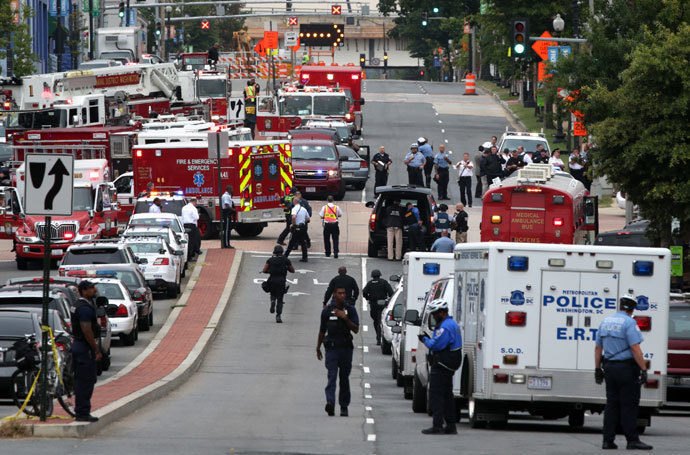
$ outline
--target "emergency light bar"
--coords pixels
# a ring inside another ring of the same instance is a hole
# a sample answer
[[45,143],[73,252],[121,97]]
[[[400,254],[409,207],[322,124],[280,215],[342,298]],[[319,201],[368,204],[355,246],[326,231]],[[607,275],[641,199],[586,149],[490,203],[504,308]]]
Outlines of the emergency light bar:
[[515,271],[527,271],[528,269],[529,258],[526,256],[509,256],[508,259],[508,270]]
[[438,263],[424,263],[423,268],[423,274],[426,275],[439,275],[440,273],[440,264]]
[[653,276],[654,263],[650,261],[633,261],[633,275],[638,276]]
[[648,316],[634,316],[633,318],[636,322],[640,331],[651,331],[652,327],[652,318]]

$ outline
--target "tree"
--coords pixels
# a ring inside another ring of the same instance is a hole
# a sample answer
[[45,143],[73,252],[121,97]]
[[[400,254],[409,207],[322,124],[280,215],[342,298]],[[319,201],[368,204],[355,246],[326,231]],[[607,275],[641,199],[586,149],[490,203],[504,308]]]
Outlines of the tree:
[[585,88],[585,117],[601,119],[589,125],[598,145],[591,155],[597,175],[605,175],[622,188],[650,222],[652,236],[663,247],[671,244],[671,219],[676,216],[681,222],[681,236],[686,238],[690,230],[690,180],[686,174],[690,163],[690,142],[687,132],[687,119],[690,114],[690,74],[687,70],[690,59],[690,24],[672,20],[674,28],[659,26],[657,31],[645,33],[644,41],[631,52],[629,66],[621,73],[620,86],[612,90],[599,82],[594,89]]
[[37,55],[33,53],[32,44],[32,38],[27,20],[33,16],[33,10],[26,5],[23,9],[19,21],[14,23],[16,12],[12,10],[10,0],[0,0],[0,58],[8,58],[8,49],[11,49],[12,65],[11,71],[14,76],[20,77],[36,73],[35,63],[38,59]]

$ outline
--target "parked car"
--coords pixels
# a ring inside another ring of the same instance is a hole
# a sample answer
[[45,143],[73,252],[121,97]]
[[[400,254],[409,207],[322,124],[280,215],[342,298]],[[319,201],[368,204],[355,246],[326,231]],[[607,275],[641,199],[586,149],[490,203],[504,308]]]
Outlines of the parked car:
[[646,236],[646,232],[649,225],[649,220],[639,220],[625,225],[622,229],[597,233],[594,245],[621,246],[650,247],[653,245]]
[[180,293],[181,279],[181,273],[184,259],[180,258],[185,252],[180,249],[174,250],[163,237],[155,236],[136,237],[132,236],[127,238],[127,243],[134,252],[141,260],[146,259],[147,261],[139,266],[146,279],[148,285],[153,291],[162,292],[166,292],[168,298],[174,298]]
[[0,354],[2,354],[2,359],[0,369],[0,396],[5,397],[10,397],[10,380],[12,375],[17,369],[14,363],[14,351],[11,349],[15,342],[22,339],[27,335],[34,334],[39,340],[41,335],[41,324],[37,315],[31,312],[15,311],[0,311]]
[[181,216],[181,210],[187,202],[187,198],[178,194],[152,194],[151,196],[138,198],[134,210],[134,214],[148,213],[151,206],[156,198],[160,199],[161,203],[161,213],[170,213]]
[[350,147],[342,145],[338,145],[337,148],[341,158],[342,177],[346,185],[352,185],[355,189],[360,190],[364,189],[369,178],[369,166],[366,160],[360,157],[360,155]]
[[127,227],[146,226],[153,226],[170,227],[174,233],[178,236],[179,240],[185,240],[187,243],[181,243],[184,253],[184,267],[182,272],[182,276],[185,277],[185,270],[188,264],[186,258],[188,257],[189,239],[189,235],[185,228],[180,216],[173,213],[162,213],[158,214],[148,213],[138,213],[131,216]]
[[340,138],[340,142],[345,145],[353,135],[353,131],[347,122],[340,120],[333,120],[311,119],[306,122],[306,128],[315,129],[324,128],[331,129],[335,130]]
[[[378,195],[376,200],[367,202],[366,206],[372,208],[369,225],[368,257],[378,257],[379,251],[387,249],[387,238],[385,224],[385,216],[386,210],[396,199],[401,201],[402,210],[405,211],[406,204],[410,202],[418,208],[424,229],[424,243],[427,249],[431,246],[435,238],[435,228],[433,223],[434,209],[436,204],[430,189],[421,187],[413,187],[401,185],[377,187]],[[403,253],[407,249],[408,241],[407,227],[403,227]]]
[[[183,265],[186,265],[188,258],[187,253],[188,241],[176,234],[170,226],[140,225],[132,225],[125,230],[121,237],[121,242],[128,243],[130,239],[147,237],[150,238],[155,238],[159,237],[164,239],[174,251],[181,251],[184,253],[180,256],[180,260]],[[183,272],[181,276],[185,276]],[[184,266],[182,270],[184,271]]]
[[101,296],[108,298],[108,313],[112,328],[112,335],[118,335],[125,346],[130,346],[134,345],[138,338],[138,313],[136,305],[131,299],[128,291],[122,283],[118,279],[112,278],[95,278],[90,280],[94,283],[100,297]]
[[394,337],[399,335],[392,333],[392,327],[402,322],[403,312],[403,307],[402,300],[399,298],[403,291],[403,287],[401,282],[396,288],[387,305],[381,313],[381,335],[382,333],[381,348],[382,354],[387,355],[392,355],[392,342]]
[[139,262],[129,247],[123,243],[110,243],[103,242],[99,243],[88,243],[72,245],[68,249],[60,263],[58,272],[60,276],[65,276],[69,270],[76,269],[81,269],[83,265],[116,264],[138,264]]

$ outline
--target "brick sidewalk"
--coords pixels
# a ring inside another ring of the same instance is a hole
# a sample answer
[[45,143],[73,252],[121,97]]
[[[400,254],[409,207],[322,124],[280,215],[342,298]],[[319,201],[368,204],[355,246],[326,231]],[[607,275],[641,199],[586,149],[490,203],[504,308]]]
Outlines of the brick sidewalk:
[[[92,412],[135,392],[169,375],[186,359],[206,328],[223,292],[235,255],[235,250],[208,249],[205,256],[199,278],[184,307],[168,332],[153,352],[146,357],[138,366],[125,375],[101,386],[97,384],[92,401]],[[62,420],[48,420],[47,424],[56,423],[62,424],[70,421]],[[63,411],[57,404],[54,411]],[[204,285],[197,285],[199,281]]]

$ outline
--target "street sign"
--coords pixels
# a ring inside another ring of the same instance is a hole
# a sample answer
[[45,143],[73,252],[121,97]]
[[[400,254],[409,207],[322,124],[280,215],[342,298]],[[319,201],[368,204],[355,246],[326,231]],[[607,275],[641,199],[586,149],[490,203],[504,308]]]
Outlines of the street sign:
[[230,98],[228,104],[228,109],[227,116],[228,120],[244,120],[245,118],[244,100],[239,97],[234,98]]
[[438,57],[434,57],[433,66],[436,68],[440,68],[440,61]]
[[73,202],[74,156],[64,154],[48,154],[28,153],[25,159],[25,211],[26,215],[63,216],[71,216],[73,209]]
[[[221,130],[223,131],[211,132],[208,133],[208,158],[216,160],[220,157],[222,158],[227,157],[229,142],[229,138],[227,130]],[[220,163],[218,162],[218,166],[220,169]]]
[[[57,0],[50,0],[49,5],[49,14],[54,17],[57,16]],[[69,6],[67,2],[61,0],[61,7],[60,16],[62,17],[66,17],[67,15]]]
[[583,122],[575,121],[577,122],[573,122],[573,135],[576,136],[587,136],[587,132]]
[[683,246],[670,246],[669,248],[671,252],[671,277],[683,277]]
[[284,35],[285,41],[285,47],[292,47],[297,45],[298,41],[298,32],[296,31],[286,31]]
[[[558,44],[557,42],[549,41],[537,41],[532,45],[532,49],[544,60],[548,60],[548,55],[547,51],[548,47],[553,46],[557,46]],[[553,36],[547,31],[546,31],[539,36],[545,38],[550,38]]]
[[380,65],[381,62],[379,58],[373,57],[375,58],[371,58],[370,63],[372,66],[376,66]]
[[127,26],[132,26],[136,25],[136,9],[132,8],[131,8],[127,10]]
[[549,46],[547,49],[549,63],[556,63],[560,56],[566,57],[566,56],[570,55],[571,51],[571,46]]
[[278,31],[264,31],[263,45],[267,49],[278,49]]

